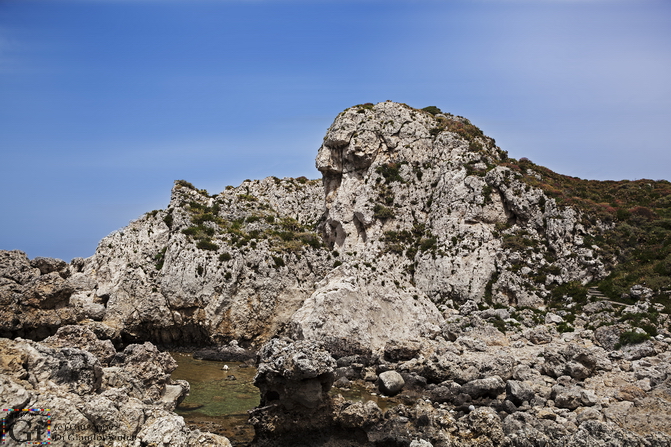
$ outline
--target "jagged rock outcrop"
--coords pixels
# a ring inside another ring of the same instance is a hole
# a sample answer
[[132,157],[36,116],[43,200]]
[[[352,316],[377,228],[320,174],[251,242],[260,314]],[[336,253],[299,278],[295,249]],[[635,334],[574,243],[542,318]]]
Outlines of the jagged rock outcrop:
[[64,261],[47,258],[28,259],[25,253],[15,250],[13,251],[0,251],[0,336],[7,337],[15,336],[41,339],[53,334],[60,326],[78,322],[77,316],[72,312],[72,296],[76,289],[71,279],[72,271]]
[[[168,379],[174,362],[146,340],[163,345],[209,345],[197,355],[208,358],[246,360],[259,351],[261,406],[252,412],[257,446],[306,445],[413,446],[670,445],[669,296],[671,259],[667,253],[671,188],[659,181],[656,185],[626,184],[605,194],[585,194],[586,183],[570,178],[568,195],[552,172],[529,162],[512,160],[468,120],[429,108],[423,111],[390,101],[347,108],[332,124],[316,157],[323,181],[269,178],[241,183],[213,196],[185,181],[176,181],[168,208],[150,212],[102,240],[94,256],[69,263],[49,258],[28,259],[22,251],[0,252],[0,320],[3,399],[8,406],[47,405],[58,410],[58,416],[88,424],[87,434],[116,432],[131,437],[137,445],[227,445],[223,439],[189,431],[172,411],[189,386]],[[351,402],[330,389],[333,383],[341,387],[362,387],[393,396],[385,411],[373,402]],[[634,204],[643,189],[652,191],[645,199],[652,209]],[[611,300],[598,289],[584,287],[600,279]],[[648,236],[645,248],[635,246]]]
[[578,210],[558,206],[554,200],[522,180],[520,173],[505,165],[505,153],[468,120],[447,114],[434,114],[392,102],[352,107],[337,116],[317,154],[317,167],[323,174],[323,181],[269,178],[259,181],[247,181],[213,196],[184,181],[176,182],[168,208],[151,212],[102,240],[94,256],[68,265],[54,260],[18,258],[0,264],[3,280],[0,297],[9,304],[4,333],[43,338],[65,323],[87,324],[98,336],[126,342],[151,340],[165,345],[227,343],[234,340],[256,348],[277,333],[322,341],[335,355],[381,351],[388,339],[406,340],[437,336],[443,323],[442,311],[468,301],[535,306],[543,305],[549,286],[574,281],[586,282],[604,275],[604,268],[593,248],[584,245],[585,228]]
[[[231,446],[230,442],[221,436],[189,430],[182,419],[171,412],[189,390],[189,384],[182,381],[174,382],[169,378],[177,363],[167,354],[159,352],[152,344],[130,345],[122,352],[116,352],[109,341],[99,341],[91,331],[81,326],[65,326],[42,343],[20,339],[0,339],[0,404],[2,408],[32,409],[48,409],[51,417],[51,446],[125,446],[129,445],[182,446]],[[34,440],[48,441],[47,420],[41,425],[38,419],[46,417],[46,410],[29,413],[20,411],[5,418],[9,432],[6,438],[8,445],[24,445],[28,435]]]
[[349,340],[361,341],[373,350],[380,350],[388,339],[407,339],[435,336],[443,320],[435,311],[449,304],[488,299],[506,305],[540,306],[548,293],[544,284],[534,279],[547,270],[555,273],[544,277],[544,282],[590,281],[604,274],[603,266],[589,249],[582,246],[583,227],[579,222],[579,213],[571,209],[561,209],[539,189],[529,188],[513,170],[501,165],[504,153],[465,119],[446,115],[433,115],[391,101],[372,106],[351,108],[340,114],[328,131],[317,157],[317,167],[323,174],[326,210],[325,219],[321,227],[327,241],[339,254],[344,265],[331,272],[292,318],[293,336],[319,340],[336,345]]
[[[386,446],[429,445],[436,447],[515,446],[565,445],[570,446],[600,445],[671,446],[671,371],[669,364],[671,333],[665,330],[663,336],[630,347],[642,356],[636,361],[627,360],[623,351],[606,349],[600,345],[593,331],[581,325],[570,332],[560,332],[563,322],[549,322],[542,326],[550,338],[542,343],[532,341],[534,332],[524,324],[519,329],[509,317],[509,328],[500,333],[485,316],[501,314],[490,309],[479,311],[463,305],[450,319],[464,323],[453,342],[440,337],[405,343],[390,342],[383,357],[347,356],[339,358],[333,374],[338,378],[329,396],[321,395],[319,409],[312,412],[315,418],[282,409],[282,399],[266,400],[253,413],[252,420],[259,436],[253,445],[350,446],[374,447]],[[261,358],[260,377],[271,371],[270,377],[290,376],[297,358],[304,362],[303,370],[317,369],[306,365],[320,365],[319,349],[305,341],[284,340],[272,340],[264,349]],[[398,396],[389,400],[384,411],[373,401],[355,402],[338,395],[339,388],[364,387],[377,392],[377,387],[370,379],[372,370],[382,380],[398,374],[405,385]],[[489,332],[487,328],[497,331],[501,337],[482,342],[476,334]],[[261,387],[262,396],[272,392],[265,383]],[[505,310],[509,313],[521,319],[517,311]],[[295,389],[283,395],[301,394]]]
[[[302,341],[294,342],[288,339],[273,339],[262,348],[259,354],[259,364],[254,383],[260,390],[261,398],[260,407],[250,412],[250,421],[255,428],[255,445],[281,446],[286,445],[300,445],[306,438],[321,438],[319,434],[326,435],[332,424],[332,402],[328,393],[334,381],[334,370],[337,362],[314,341]],[[311,442],[319,442],[315,439]]]
[[126,339],[150,339],[163,344],[210,343],[238,340],[245,344],[266,339],[278,331],[314,289],[314,285],[326,273],[330,255],[322,246],[315,233],[310,230],[321,216],[321,187],[316,181],[269,178],[260,181],[247,181],[237,188],[230,187],[220,194],[211,196],[185,182],[176,182],[168,209],[151,212],[119,231],[102,240],[95,255],[87,263],[86,271],[96,282],[90,294],[92,300],[105,302],[105,311],[102,323]]
[[[317,167],[323,173],[327,213],[323,227],[328,240],[340,251],[376,254],[394,254],[406,255],[386,262],[390,265],[401,263],[421,291],[437,303],[450,299],[462,302],[467,299],[482,300],[490,279],[494,299],[505,304],[538,305],[543,297],[543,284],[530,284],[527,277],[544,266],[553,266],[559,281],[590,280],[603,275],[603,268],[589,247],[583,247],[581,235],[585,232],[574,209],[561,209],[539,189],[531,188],[519,179],[520,175],[502,164],[504,153],[467,120],[449,115],[434,115],[392,102],[384,102],[371,107],[355,107],[341,113],[329,130],[317,157]],[[521,264],[530,270],[521,273],[511,267]],[[525,259],[527,249],[533,252]],[[540,293],[533,291],[540,286]]]

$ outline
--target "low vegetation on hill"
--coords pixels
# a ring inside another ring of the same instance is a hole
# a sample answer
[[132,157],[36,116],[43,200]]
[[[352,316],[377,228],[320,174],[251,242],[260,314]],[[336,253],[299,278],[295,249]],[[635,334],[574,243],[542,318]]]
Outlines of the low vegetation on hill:
[[547,196],[554,198],[560,206],[572,206],[583,212],[583,225],[595,231],[595,236],[586,236],[586,245],[596,245],[610,272],[609,276],[593,285],[611,299],[630,303],[627,293],[633,285],[640,284],[652,289],[658,301],[668,306],[671,289],[671,182],[664,180],[653,181],[649,179],[612,181],[586,180],[559,174],[523,158],[519,160],[509,159],[505,164],[523,174],[525,181],[532,186],[541,188]]

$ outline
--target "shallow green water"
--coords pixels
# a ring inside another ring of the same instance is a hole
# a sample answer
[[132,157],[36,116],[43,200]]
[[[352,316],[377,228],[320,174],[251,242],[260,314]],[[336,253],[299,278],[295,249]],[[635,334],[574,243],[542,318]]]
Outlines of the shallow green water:
[[340,394],[346,399],[355,402],[359,401],[363,402],[370,401],[374,401],[383,412],[398,404],[398,399],[384,397],[362,386],[353,385],[352,387],[348,389],[332,388],[329,393],[333,396]]
[[[256,369],[239,362],[218,362],[192,359],[191,354],[181,353],[170,353],[177,362],[179,367],[170,376],[175,380],[182,379],[190,382],[190,393],[176,409],[176,413],[184,417],[186,422],[201,429],[227,436],[235,446],[245,446],[253,438],[253,428],[247,424],[247,411],[257,406],[260,401],[259,390],[252,384]],[[230,368],[226,371],[221,369],[225,363]],[[231,380],[228,376],[235,376],[235,380]]]
[[[193,359],[190,354],[174,353],[173,355],[179,366],[172,374],[173,379],[183,379],[188,381],[191,387],[189,396],[185,399],[181,407],[185,407],[190,404],[203,406],[197,410],[193,410],[208,416],[220,416],[245,413],[259,404],[259,390],[252,384],[256,369],[237,362],[227,362],[228,370],[221,370],[225,363]],[[191,411],[178,408],[178,413]],[[228,376],[234,376],[236,380],[231,380]]]
[[[218,362],[193,359],[190,353],[170,353],[178,363],[178,367],[172,374],[172,378],[187,380],[190,384],[190,393],[175,411],[183,417],[188,424],[203,430],[227,436],[234,446],[241,447],[248,445],[254,437],[253,427],[247,423],[248,417],[247,412],[260,404],[259,390],[253,384],[256,368],[237,362]],[[374,388],[354,385],[349,390],[331,388],[330,395],[342,394],[347,400],[358,401],[374,400],[383,411],[400,403],[399,398],[386,398],[376,394]],[[221,370],[224,364],[228,365],[229,370]],[[236,380],[231,380],[228,376],[235,376]]]

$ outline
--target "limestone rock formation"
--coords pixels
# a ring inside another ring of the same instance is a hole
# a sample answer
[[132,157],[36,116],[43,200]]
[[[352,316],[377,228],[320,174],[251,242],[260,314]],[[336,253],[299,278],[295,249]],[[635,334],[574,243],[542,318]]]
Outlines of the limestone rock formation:
[[0,336],[19,336],[40,339],[52,334],[61,326],[78,321],[71,308],[71,298],[75,289],[69,279],[71,272],[66,263],[60,260],[43,258],[28,259],[24,252],[15,251],[0,251]]
[[[169,375],[177,365],[168,354],[159,352],[152,344],[130,345],[122,352],[116,352],[108,341],[99,341],[90,330],[80,326],[65,326],[42,343],[20,339],[0,339],[0,407],[5,408],[18,408],[48,409],[51,419],[51,446],[132,445],[231,446],[230,442],[221,436],[189,430],[182,419],[171,412],[188,391],[188,382],[172,382]],[[6,439],[10,445],[17,445],[29,435],[40,436],[41,441],[48,441],[47,424],[41,425],[36,420],[47,415],[44,410],[31,413],[20,412],[5,417],[11,432]]]
[[260,390],[261,396],[260,407],[251,412],[250,422],[254,425],[256,434],[255,441],[256,445],[278,446],[283,445],[299,445],[303,438],[330,427],[332,418],[331,399],[328,393],[334,381],[334,370],[337,362],[314,341],[302,341],[294,342],[288,339],[274,339],[264,345],[259,354],[259,364],[254,383]]
[[[387,401],[385,411],[372,401],[356,402],[342,398],[337,388],[320,398],[320,405],[312,409],[309,416],[295,411],[296,407],[307,409],[304,405],[289,404],[294,410],[288,412],[281,402],[293,394],[300,395],[298,390],[276,392],[274,400],[267,399],[253,413],[252,420],[259,435],[254,446],[313,445],[376,447],[383,446],[419,445],[472,447],[484,445],[513,447],[524,446],[563,445],[574,447],[588,445],[671,445],[671,370],[669,366],[671,334],[666,331],[663,338],[647,341],[654,349],[640,350],[642,357],[633,361],[627,360],[622,351],[605,349],[599,345],[593,331],[581,325],[571,332],[560,333],[562,322],[544,325],[551,339],[541,345],[526,339],[527,327],[505,330],[508,344],[463,342],[476,339],[461,335],[452,341],[439,337],[406,344],[392,342],[385,354],[403,353],[376,358],[354,355],[339,358],[334,373],[339,379],[335,386],[377,388],[367,380],[371,370],[376,371],[381,382],[398,375],[405,384],[398,396]],[[310,342],[276,339],[264,347],[259,371],[260,377],[297,377],[291,383],[300,387],[302,375],[292,371],[331,371],[331,366],[324,367],[326,355]],[[453,317],[469,323],[461,327],[464,334],[486,333],[485,327],[494,327],[483,317],[493,312],[477,311],[463,306]],[[265,379],[259,381],[262,395],[270,395],[272,391]],[[297,358],[304,363],[296,369]]]
[[[504,155],[494,142],[463,118],[443,115],[436,116],[396,103],[386,102],[371,106],[354,107],[340,114],[328,131],[317,157],[317,168],[323,173],[326,213],[321,228],[329,245],[339,253],[344,265],[330,273],[292,319],[294,336],[330,341],[334,338],[361,341],[366,346],[378,351],[388,338],[408,339],[429,336],[443,320],[435,311],[450,303],[481,302],[489,292],[491,301],[509,305],[539,306],[548,294],[545,285],[529,279],[547,270],[557,271],[554,282],[589,281],[604,275],[603,267],[590,249],[582,247],[581,236],[585,231],[574,209],[561,209],[539,189],[531,189],[509,168],[500,165]],[[373,330],[371,322],[381,322]]]
[[[315,160],[323,181],[300,178],[249,180],[213,196],[183,180],[175,182],[168,208],[149,212],[103,239],[92,257],[65,262],[47,258],[28,259],[25,253],[0,251],[0,326],[2,400],[9,407],[49,405],[62,418],[86,425],[86,435],[120,433],[139,445],[226,445],[227,440],[186,429],[182,420],[171,412],[189,387],[168,379],[175,362],[152,345],[198,345],[200,358],[248,360],[258,352],[261,405],[250,416],[258,434],[254,445],[406,446],[671,445],[669,352],[671,188],[667,182],[593,182],[562,176],[524,160],[513,160],[466,118],[389,102],[359,105],[341,112],[328,130]],[[331,388],[334,382],[341,387],[381,387],[395,405],[383,410],[378,404],[348,401]],[[389,375],[397,385],[385,387]]]

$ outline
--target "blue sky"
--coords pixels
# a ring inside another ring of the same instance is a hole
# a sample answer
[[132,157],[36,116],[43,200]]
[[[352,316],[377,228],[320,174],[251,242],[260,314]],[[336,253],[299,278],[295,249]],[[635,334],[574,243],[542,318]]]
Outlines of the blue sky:
[[296,176],[319,177],[313,161],[326,129],[341,110],[358,103],[394,100],[420,108],[430,105],[469,118],[513,157],[527,157],[560,173],[595,179],[671,179],[671,2],[651,0],[478,0],[465,1],[229,0],[0,0],[0,210],[0,249],[21,249],[30,256],[75,257],[92,255],[99,240],[149,210],[166,207],[174,179],[185,179],[214,193],[249,178]]

